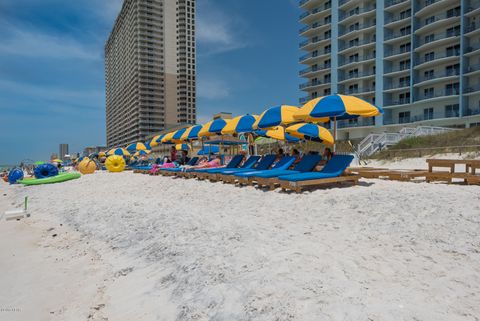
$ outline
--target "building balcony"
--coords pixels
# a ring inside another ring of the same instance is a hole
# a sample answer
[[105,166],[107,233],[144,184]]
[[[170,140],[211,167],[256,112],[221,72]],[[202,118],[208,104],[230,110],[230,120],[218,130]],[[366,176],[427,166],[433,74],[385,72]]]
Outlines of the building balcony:
[[411,14],[412,13],[407,13],[409,14],[400,14],[394,15],[388,18],[385,18],[385,19],[384,23],[385,27],[393,27],[393,24],[401,24],[401,22],[406,22],[404,23],[410,22]]
[[338,81],[341,82],[345,82],[351,80],[359,80],[363,78],[370,78],[375,76],[375,73],[371,71],[366,71],[362,72],[359,72],[351,74],[345,75],[341,75],[338,77]]
[[385,3],[384,8],[386,9],[395,6],[406,5],[410,3],[410,0],[386,0]]
[[384,58],[388,58],[393,59],[391,58],[400,59],[401,57],[402,56],[410,56],[411,53],[410,49],[397,49],[395,50],[389,50],[384,52]]
[[449,5],[458,4],[458,0],[426,0],[420,3],[424,5],[422,5],[415,14],[415,16],[419,16],[428,15],[439,11],[449,6]]
[[310,17],[313,20],[318,16],[322,15],[323,13],[327,13],[330,11],[331,7],[332,6],[321,6],[305,12],[300,15],[300,21],[305,21],[310,20]]
[[459,112],[457,111],[453,111],[449,112],[437,112],[424,114],[420,114],[407,117],[400,117],[394,121],[390,118],[384,119],[383,125],[405,124],[409,123],[422,122],[434,120],[451,118],[460,117]]
[[339,32],[339,38],[342,37],[344,37],[350,34],[352,34],[358,32],[364,32],[369,29],[374,29],[375,27],[375,23],[371,22],[372,23],[368,23],[357,25],[359,26],[352,29],[346,28],[341,32]]
[[472,16],[476,14],[480,13],[480,0],[470,0],[465,6],[465,15],[468,16]]
[[410,66],[397,66],[395,67],[389,67],[384,69],[384,74],[386,75],[393,76],[393,74],[402,74],[409,73],[410,71]]
[[304,55],[299,58],[299,62],[303,63],[304,64],[312,63],[314,61],[318,59],[327,57],[330,55],[331,51],[324,51],[324,52],[319,54],[317,53],[309,53]]
[[478,43],[478,44],[470,46],[467,46],[465,50],[465,56],[470,56],[480,54],[480,43]]
[[365,39],[360,41],[352,43],[346,43],[342,45],[339,46],[339,53],[345,51],[349,49],[355,48],[359,48],[364,46],[373,45],[375,44],[375,40]]
[[478,85],[466,86],[464,89],[463,94],[465,95],[469,95],[480,94],[480,84],[476,84]]
[[375,60],[375,55],[366,55],[364,56],[359,56],[358,58],[352,59],[347,59],[346,61],[339,63],[339,67],[344,67],[352,64],[356,64],[369,61],[371,60]]
[[388,100],[384,102],[384,107],[395,107],[409,105],[411,104],[410,99],[406,98],[404,99],[392,100]]
[[408,82],[400,82],[402,83],[397,83],[393,84],[393,83],[388,84],[384,84],[384,89],[383,87],[384,92],[389,92],[400,91],[408,89],[410,87],[410,83]]
[[453,90],[437,90],[431,93],[421,93],[415,101],[416,102],[432,99],[447,97],[453,96],[457,96],[460,94],[459,90],[451,89]]
[[300,35],[305,37],[310,36],[314,34],[323,30],[328,30],[331,28],[331,24],[329,23],[325,24],[319,25],[309,25],[304,27],[299,30]]
[[361,95],[373,93],[375,92],[375,88],[373,87],[366,87],[362,88],[354,88],[350,89],[348,88],[344,90],[344,94],[347,95]]
[[393,33],[385,34],[384,39],[384,41],[401,40],[411,37],[411,32],[397,32]]
[[439,72],[432,74],[434,75],[423,76],[417,77],[417,80],[414,86],[421,86],[428,85],[439,82],[448,80],[450,78],[456,78],[460,75],[460,71],[458,70],[454,70],[450,72]]
[[306,90],[325,85],[330,85],[330,82],[314,81],[308,81],[308,82],[300,84],[299,87],[300,90]]
[[475,64],[477,65],[470,65],[464,68],[464,74],[470,76],[474,74],[480,73],[480,64]]
[[433,21],[426,21],[424,20],[418,27],[415,31],[416,34],[423,32],[426,32],[433,31],[438,28],[440,28],[445,25],[449,24],[456,20],[459,20],[460,14],[460,13],[449,14],[443,13],[445,14],[434,15],[433,17]]
[[454,60],[458,60],[460,55],[460,52],[454,52],[452,53],[443,53],[439,54],[437,53],[432,57],[428,56],[424,56],[417,59],[415,67],[415,69],[422,68],[435,64],[438,64]]
[[468,24],[470,25],[465,26],[464,30],[464,34],[467,36],[472,36],[474,34],[480,33],[480,27],[479,25],[475,23]]
[[351,17],[359,17],[367,13],[371,13],[375,12],[376,6],[368,6],[366,7],[360,8],[352,10],[350,10],[347,12],[341,13],[339,16],[339,21],[340,23],[344,23],[347,21],[344,21],[348,19]]
[[319,72],[317,73],[324,71],[330,71],[331,69],[331,65],[325,65],[327,66],[317,67],[312,67],[306,68],[300,71],[299,74],[300,76],[304,76],[305,77],[309,74],[313,74]]
[[304,41],[299,44],[299,47],[303,50],[309,50],[311,49],[322,42],[325,42],[330,41],[331,37],[321,37],[323,38],[318,38],[314,40],[313,39],[309,39]]
[[467,108],[465,111],[464,116],[469,116],[480,115],[480,108],[474,109],[471,108]]
[[363,118],[359,118],[347,120],[341,120],[337,121],[337,128],[340,129],[345,128],[362,127],[375,126],[375,118],[373,117],[366,118],[362,117]]
[[444,43],[446,43],[453,40],[454,39],[458,39],[459,35],[460,37],[460,32],[450,32],[448,33],[434,34],[434,36],[430,38],[426,39],[425,38],[419,41],[418,46],[415,50],[423,49],[432,48],[440,46]]

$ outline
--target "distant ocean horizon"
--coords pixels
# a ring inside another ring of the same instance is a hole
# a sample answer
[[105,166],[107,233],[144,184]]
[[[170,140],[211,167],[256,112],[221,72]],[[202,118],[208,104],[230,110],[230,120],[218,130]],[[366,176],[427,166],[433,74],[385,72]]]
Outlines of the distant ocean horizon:
[[8,169],[14,167],[14,165],[6,165],[0,164],[0,171],[2,171],[6,169]]

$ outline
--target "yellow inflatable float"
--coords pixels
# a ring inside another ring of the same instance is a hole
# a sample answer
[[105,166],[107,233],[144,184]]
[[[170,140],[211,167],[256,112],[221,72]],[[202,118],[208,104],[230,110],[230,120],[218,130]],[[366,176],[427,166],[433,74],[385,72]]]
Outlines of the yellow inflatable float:
[[109,172],[121,172],[125,169],[126,165],[126,163],[123,157],[118,155],[112,155],[107,158],[105,162],[105,166]]
[[94,173],[97,168],[95,161],[88,159],[90,158],[85,157],[78,165],[78,171],[83,174],[90,174]]

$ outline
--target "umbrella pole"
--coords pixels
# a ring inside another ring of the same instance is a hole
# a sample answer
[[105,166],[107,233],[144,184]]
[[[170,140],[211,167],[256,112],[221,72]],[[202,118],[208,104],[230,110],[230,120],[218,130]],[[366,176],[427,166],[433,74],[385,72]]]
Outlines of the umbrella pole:
[[337,124],[336,115],[334,118],[334,139],[333,152],[336,152],[336,148],[337,134]]

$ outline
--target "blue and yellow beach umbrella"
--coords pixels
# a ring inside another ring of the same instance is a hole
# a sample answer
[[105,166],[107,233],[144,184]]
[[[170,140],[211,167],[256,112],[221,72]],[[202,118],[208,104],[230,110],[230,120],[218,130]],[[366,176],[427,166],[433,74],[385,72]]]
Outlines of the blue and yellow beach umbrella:
[[329,130],[316,124],[308,123],[300,123],[296,124],[290,126],[286,128],[286,133],[292,136],[302,139],[312,141],[320,142],[329,145],[334,145],[334,139],[332,135]]
[[141,150],[137,151],[134,155],[135,156],[145,156],[151,153],[151,150]]
[[162,137],[162,135],[158,135],[154,136],[150,141],[149,144],[151,147],[155,147],[155,146],[159,145],[159,142],[157,142],[158,139]]
[[198,134],[198,137],[205,137],[217,135],[220,135],[223,129],[226,125],[227,124],[225,119],[223,119],[219,118],[208,122],[204,125],[202,127]]
[[172,144],[176,142],[173,139],[174,134],[178,131],[174,131],[174,132],[167,133],[161,140],[161,143],[166,144]]
[[222,134],[226,134],[243,133],[255,131],[254,130],[253,126],[259,117],[260,116],[247,114],[245,115],[239,116],[232,119],[228,120],[226,125],[222,130]]
[[196,139],[198,139],[198,134],[202,128],[204,126],[200,125],[195,125],[186,129],[180,138],[181,141],[188,141]]
[[125,148],[130,152],[132,152],[141,150],[145,150],[149,149],[144,143],[140,142],[136,143],[131,144]]
[[279,126],[266,130],[258,130],[254,132],[258,135],[284,141],[291,142],[298,142],[299,138],[294,137],[285,132],[285,128],[281,126]]
[[353,96],[335,94],[312,99],[304,105],[295,113],[294,117],[297,121],[299,120],[309,122],[327,122],[330,120],[336,120],[347,119],[361,116],[362,117],[373,117],[383,114],[383,110],[364,100]]
[[176,150],[190,150],[190,145],[188,144],[182,143],[184,144],[178,144],[174,147],[176,147]]
[[122,148],[116,148],[109,150],[107,153],[108,156],[112,155],[127,156],[131,156],[131,155],[126,149]]
[[297,121],[293,116],[293,115],[298,112],[299,108],[294,106],[284,105],[272,107],[263,112],[253,126],[256,130],[257,128],[261,129],[265,129],[270,128],[281,125],[286,125]]

